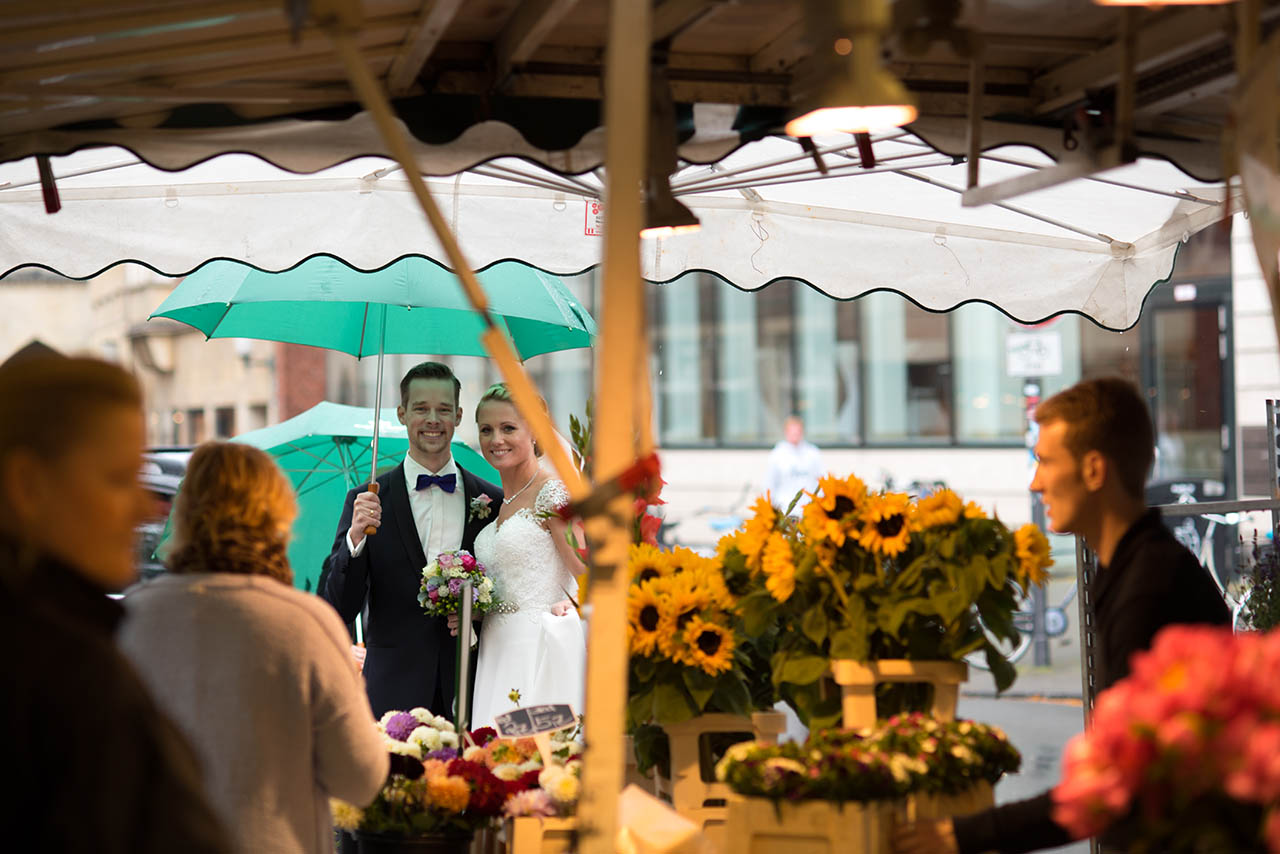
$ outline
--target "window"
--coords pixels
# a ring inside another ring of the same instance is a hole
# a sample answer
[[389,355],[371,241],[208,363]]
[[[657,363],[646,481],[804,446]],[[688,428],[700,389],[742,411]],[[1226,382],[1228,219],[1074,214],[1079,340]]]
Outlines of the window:
[[187,439],[188,443],[193,445],[198,444],[206,440],[207,436],[205,420],[205,413],[203,409],[188,409],[185,420],[187,427]]
[[215,410],[215,433],[216,437],[222,439],[229,438],[235,435],[235,410],[231,407],[220,407]]
[[947,315],[927,312],[914,306],[897,294],[880,292],[862,297],[861,333],[865,348],[863,360],[868,442],[899,442],[921,439],[945,440],[950,437],[952,404],[950,346]]

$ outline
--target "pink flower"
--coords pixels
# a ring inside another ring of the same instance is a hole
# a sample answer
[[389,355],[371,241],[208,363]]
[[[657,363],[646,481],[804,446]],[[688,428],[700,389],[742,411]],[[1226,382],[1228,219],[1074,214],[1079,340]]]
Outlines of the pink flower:
[[464,552],[460,555],[461,565],[468,570],[473,570],[476,566],[476,560],[471,554]]
[[429,598],[434,602],[438,601],[439,597],[438,587],[437,589],[431,589],[428,593]]
[[1273,807],[1268,813],[1264,825],[1264,837],[1267,843],[1269,851],[1273,854],[1280,854],[1280,807]]

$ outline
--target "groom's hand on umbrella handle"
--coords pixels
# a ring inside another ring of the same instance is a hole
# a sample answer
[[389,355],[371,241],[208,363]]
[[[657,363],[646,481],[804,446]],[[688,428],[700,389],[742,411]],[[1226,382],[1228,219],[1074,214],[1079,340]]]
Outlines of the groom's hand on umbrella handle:
[[369,491],[358,494],[353,504],[353,515],[351,528],[353,545],[357,545],[365,536],[374,534],[381,523],[381,505],[377,493],[379,484],[375,483],[369,484]]

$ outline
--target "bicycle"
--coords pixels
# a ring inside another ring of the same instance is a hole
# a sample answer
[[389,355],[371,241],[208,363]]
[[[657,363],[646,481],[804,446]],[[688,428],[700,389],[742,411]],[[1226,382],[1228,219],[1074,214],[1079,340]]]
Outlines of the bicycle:
[[[1012,645],[1002,641],[995,641],[996,646],[1011,664],[1016,663],[1024,657],[1032,645],[1034,626],[1034,610],[1024,609],[1013,612],[1013,624],[1019,635],[1018,643]],[[1046,604],[1045,613],[1045,635],[1051,639],[1063,636],[1068,630],[1068,620],[1066,610],[1077,594],[1077,583],[1073,581],[1061,602],[1057,605]],[[964,657],[969,666],[982,670],[989,670],[984,653],[980,649]],[[1026,601],[1030,604],[1030,596]]]
[[[1240,592],[1222,578],[1217,568],[1214,552],[1214,533],[1218,525],[1227,526],[1237,524],[1240,519],[1216,513],[1197,514],[1208,521],[1204,534],[1200,535],[1191,516],[1183,516],[1181,522],[1173,528],[1174,537],[1191,552],[1206,570],[1218,588],[1231,613],[1231,624],[1234,631],[1240,631],[1246,628],[1243,624],[1243,615],[1249,600],[1251,591],[1247,588]],[[1193,495],[1183,491],[1178,498],[1178,505],[1197,503]]]

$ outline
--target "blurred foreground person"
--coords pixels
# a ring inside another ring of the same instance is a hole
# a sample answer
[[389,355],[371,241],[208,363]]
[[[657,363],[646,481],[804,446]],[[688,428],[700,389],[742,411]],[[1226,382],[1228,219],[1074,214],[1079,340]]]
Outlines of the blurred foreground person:
[[294,589],[286,550],[296,510],[292,488],[270,456],[254,447],[229,443],[206,443],[194,451],[175,503],[169,573],[131,591],[126,600],[128,616],[121,630],[121,644],[161,704],[198,748],[212,802],[245,852],[323,852],[333,850],[329,796],[362,805],[371,802],[386,778],[389,760],[376,729],[362,682],[350,657],[348,635],[335,610],[320,598]]
[[135,579],[134,528],[147,513],[147,500],[138,480],[144,442],[141,392],[134,379],[120,368],[97,360],[46,355],[0,364],[0,644],[7,651],[0,669],[5,701],[0,706],[0,768],[0,823],[13,850],[114,854],[230,851],[229,839],[206,802],[195,755],[178,730],[158,709],[133,669],[117,651],[111,639],[124,610],[105,594],[121,590]]

